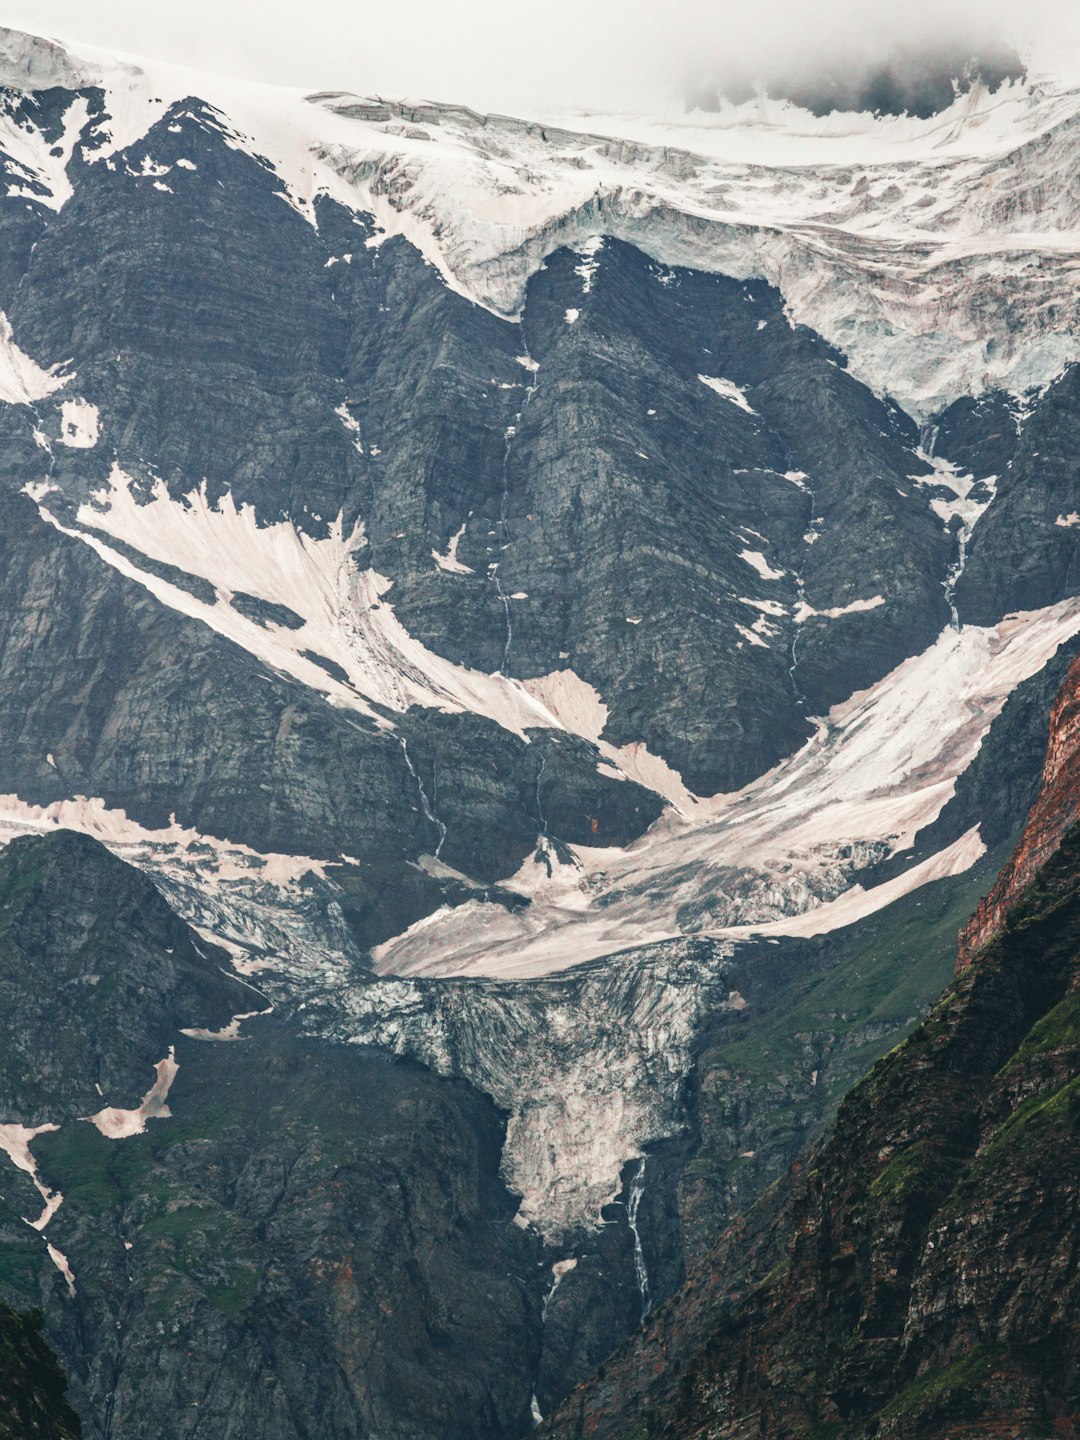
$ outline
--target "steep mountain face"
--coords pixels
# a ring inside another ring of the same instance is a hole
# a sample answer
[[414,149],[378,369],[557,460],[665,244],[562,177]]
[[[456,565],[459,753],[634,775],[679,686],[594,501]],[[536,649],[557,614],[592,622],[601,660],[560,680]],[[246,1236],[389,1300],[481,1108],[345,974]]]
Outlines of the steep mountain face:
[[81,1433],[78,1417],[66,1402],[64,1378],[55,1358],[40,1335],[40,1317],[21,1315],[4,1305],[0,1311],[0,1435],[6,1440],[75,1440]]
[[833,1133],[797,1165],[783,1184],[725,1236],[678,1297],[555,1418],[549,1432],[557,1435],[784,1436],[943,1436],[1075,1434],[1080,1423],[1077,1375],[1075,1216],[1079,1112],[1076,1100],[1078,936],[1080,905],[1080,791],[1075,776],[1080,663],[1073,664],[1056,705],[1043,786],[1013,859],[1004,871],[993,901],[965,933],[969,953],[956,981],[923,1025],[843,1101]]
[[1077,821],[1077,797],[1080,792],[1080,669],[1073,665],[1051,711],[1050,738],[1040,792],[1028,818],[1021,840],[991,891],[961,934],[957,969],[963,969],[1007,923],[1010,910],[1033,883],[1039,871],[1061,846],[1063,837]]
[[[253,991],[223,973],[226,954],[199,944],[146,879],[86,837],[64,831],[50,837],[17,837],[0,855],[0,882],[5,900],[0,922],[0,994],[9,1034],[0,1065],[0,1105],[8,1116],[39,1124],[100,1110],[103,1095],[120,1110],[137,1106],[147,1088],[147,1078],[174,1041],[178,1014],[197,1029],[221,1030],[239,1008],[250,1006]],[[103,914],[103,893],[109,895],[108,915]]]
[[589,1373],[829,1119],[843,1091],[924,1014],[953,967],[945,940],[987,887],[1031,797],[1051,692],[1080,635],[1075,404],[1078,344],[1068,232],[1080,95],[1046,81],[971,89],[934,121],[763,120],[759,109],[693,126],[594,116],[588,129],[337,94],[299,95],[90,53],[0,31],[0,399],[6,440],[0,476],[0,879],[11,908],[0,938],[0,983],[16,1035],[0,1068],[5,1172],[0,1291],[43,1309],[88,1432],[115,1440],[220,1428],[230,1403],[247,1429],[290,1440],[327,1413],[343,1435],[516,1436]]
[[[87,837],[63,832],[15,840],[0,856],[3,985],[10,1040],[4,1051],[0,1144],[17,1167],[0,1203],[0,1278],[20,1304],[43,1304],[88,1435],[196,1435],[211,1421],[294,1438],[329,1423],[341,1434],[514,1434],[528,1428],[530,1380],[539,1363],[544,1272],[538,1239],[512,1222],[517,1203],[498,1175],[505,1124],[491,1103],[469,1086],[360,1047],[318,1046],[269,1017],[244,1041],[237,1022],[268,1003],[257,991],[221,973],[222,951],[213,952],[176,918],[148,880]],[[30,1416],[21,1435],[67,1433],[46,1408],[37,1422],[12,1355],[3,1352],[1,1391]],[[45,1404],[57,1388],[38,1339],[24,1326],[16,1353],[38,1361]]]

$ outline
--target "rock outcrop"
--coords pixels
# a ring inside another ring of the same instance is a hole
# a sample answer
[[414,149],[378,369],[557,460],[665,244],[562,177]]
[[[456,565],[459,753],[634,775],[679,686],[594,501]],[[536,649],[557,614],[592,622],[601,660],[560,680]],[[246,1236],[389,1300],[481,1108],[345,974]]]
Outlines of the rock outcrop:
[[66,1401],[64,1376],[41,1334],[41,1314],[22,1314],[0,1304],[0,1440],[78,1440],[82,1433],[78,1418]]
[[222,971],[227,955],[193,935],[142,873],[111,855],[103,845],[75,832],[61,831],[50,835],[18,837],[0,853],[0,1007],[4,1017],[5,1039],[0,1058],[0,1123],[43,1124],[90,1115],[105,1107],[136,1108],[154,1080],[154,1066],[166,1056],[181,1027],[221,1030],[235,1013],[263,1008],[251,989]]
[[1041,789],[1027,820],[1021,839],[988,896],[980,902],[977,912],[961,932],[957,967],[960,971],[1008,922],[1008,912],[1059,846],[1065,833],[1080,821],[1080,660],[1073,663],[1052,708],[1049,739]]

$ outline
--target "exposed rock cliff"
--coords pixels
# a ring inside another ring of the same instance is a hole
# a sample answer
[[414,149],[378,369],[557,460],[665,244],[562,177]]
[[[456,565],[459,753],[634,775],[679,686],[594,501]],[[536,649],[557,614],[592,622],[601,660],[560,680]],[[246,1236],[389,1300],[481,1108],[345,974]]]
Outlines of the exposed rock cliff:
[[64,1376],[40,1333],[40,1315],[24,1315],[0,1304],[0,1440],[76,1440],[82,1433],[78,1418],[66,1402]]
[[1080,659],[1073,664],[1052,708],[1049,740],[1041,790],[1030,813],[1020,841],[992,889],[961,933],[957,965],[960,970],[1006,925],[1009,910],[1034,879],[1039,870],[1060,845],[1063,835],[1080,820]]

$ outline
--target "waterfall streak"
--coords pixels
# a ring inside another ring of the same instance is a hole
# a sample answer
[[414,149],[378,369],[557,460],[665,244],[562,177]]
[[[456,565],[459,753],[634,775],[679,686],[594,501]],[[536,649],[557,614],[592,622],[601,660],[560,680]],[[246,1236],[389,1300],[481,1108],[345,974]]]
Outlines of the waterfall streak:
[[[518,359],[530,376],[521,408],[516,412],[513,423],[506,428],[502,470],[502,489],[498,530],[500,551],[504,551],[511,541],[508,520],[509,486],[509,466],[511,445],[536,389],[536,373],[539,367],[532,358],[522,336],[523,355]],[[499,573],[499,566],[497,562],[488,566],[488,573],[503,607],[506,625],[506,634],[500,673],[509,677],[510,656],[513,638],[513,633],[510,596],[505,592]]]
[[645,1261],[638,1224],[639,1209],[644,1190],[644,1180],[647,1157],[642,1156],[636,1173],[631,1183],[627,1206],[628,1222],[633,1236],[635,1274],[641,1299],[641,1322],[647,1317],[652,1307],[647,1268]]
[[435,860],[439,858],[447,836],[447,827],[437,816],[430,803],[422,780],[414,766],[408,751],[407,742],[403,737],[399,737],[399,741],[407,767],[416,784],[420,804],[423,815],[439,833],[439,840],[433,853]]

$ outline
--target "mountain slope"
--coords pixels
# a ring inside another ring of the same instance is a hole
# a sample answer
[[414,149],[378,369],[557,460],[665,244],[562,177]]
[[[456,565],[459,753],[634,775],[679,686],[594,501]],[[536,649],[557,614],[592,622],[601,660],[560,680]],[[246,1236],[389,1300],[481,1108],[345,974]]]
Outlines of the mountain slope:
[[0,1306],[0,1435],[5,1440],[73,1440],[81,1434],[78,1418],[64,1399],[64,1379],[53,1356],[41,1338],[38,1318],[21,1315],[5,1306]]
[[1077,1169],[1077,940],[1080,911],[1080,790],[1060,782],[1075,766],[1076,738],[1071,720],[1080,688],[1080,664],[1073,665],[1056,706],[1045,780],[1006,878],[1021,872],[1026,854],[1037,857],[986,926],[952,987],[912,1037],[878,1065],[842,1104],[833,1133],[797,1165],[775,1196],[758,1204],[726,1237],[688,1286],[551,1422],[550,1434],[791,1437],[849,1435],[940,1436],[1075,1434],[1080,1421],[1077,1367],[1075,1228]]
[[[932,121],[817,118],[788,106],[673,122],[616,117],[551,125],[439,106],[287,92],[81,50],[0,31],[0,419],[0,833],[13,859],[56,854],[9,978],[25,1026],[7,1080],[3,1293],[42,1305],[88,1424],[141,1436],[228,1401],[287,1440],[314,1422],[283,1336],[300,1313],[312,1392],[350,1430],[512,1434],[584,1376],[820,1128],[858,1073],[925,1014],[952,965],[942,939],[992,877],[1025,803],[1051,682],[1080,635],[1072,244],[1078,93],[1041,78],[970,91]],[[42,1018],[54,968],[66,991],[116,981],[74,1015],[70,1055]],[[271,1220],[279,1192],[331,1237],[317,1253]],[[336,1350],[334,1297],[344,1293],[351,1351]],[[276,1395],[265,1414],[244,1357]],[[111,969],[96,947],[122,922]],[[184,1379],[180,1336],[202,1379]]]

